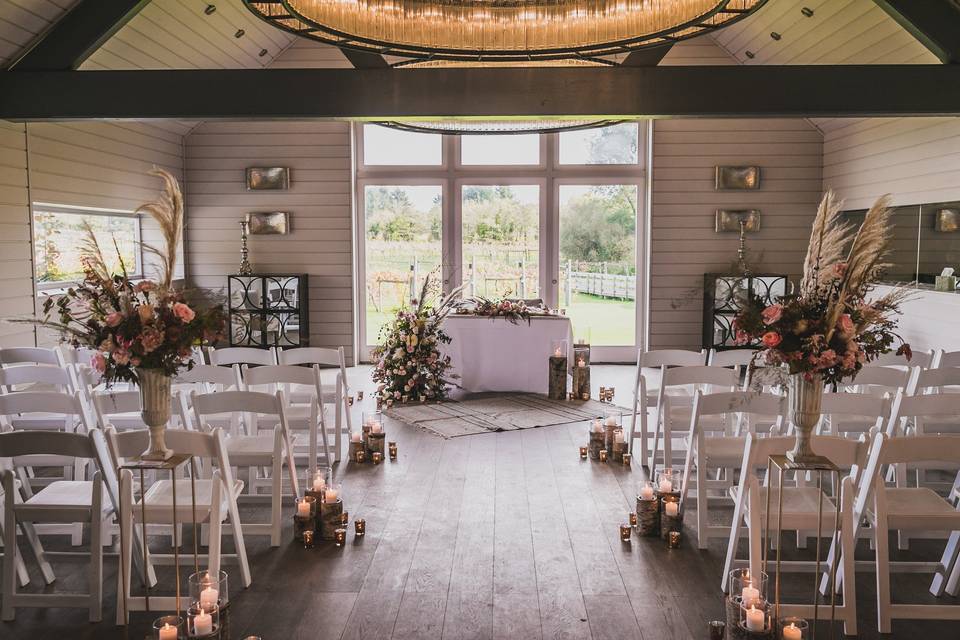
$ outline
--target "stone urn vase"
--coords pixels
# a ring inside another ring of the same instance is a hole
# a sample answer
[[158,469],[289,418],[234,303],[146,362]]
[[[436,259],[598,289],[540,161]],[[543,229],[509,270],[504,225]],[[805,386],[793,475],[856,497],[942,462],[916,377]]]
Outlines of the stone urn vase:
[[793,449],[786,454],[788,459],[795,463],[808,463],[817,461],[819,457],[814,453],[811,444],[812,435],[821,417],[821,404],[823,393],[823,382],[820,374],[814,374],[808,378],[802,373],[789,375],[788,384],[788,397],[790,418],[796,430],[796,442]]
[[149,427],[150,437],[149,447],[141,456],[141,460],[154,461],[162,461],[170,458],[174,452],[166,447],[164,439],[164,433],[170,418],[171,390],[171,382],[172,378],[159,368],[137,368],[138,385],[140,393],[141,405],[141,416],[145,424]]

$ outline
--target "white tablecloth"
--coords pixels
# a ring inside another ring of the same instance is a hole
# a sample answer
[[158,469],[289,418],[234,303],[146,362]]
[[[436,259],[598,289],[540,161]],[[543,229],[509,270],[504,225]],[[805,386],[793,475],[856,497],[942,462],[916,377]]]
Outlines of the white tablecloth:
[[453,341],[445,346],[444,353],[451,357],[453,371],[462,377],[455,382],[466,392],[513,391],[547,394],[548,389],[548,372],[552,340],[567,340],[569,358],[572,354],[572,335],[570,319],[566,317],[533,317],[529,325],[524,321],[513,324],[501,318],[451,315],[444,322],[444,329]]

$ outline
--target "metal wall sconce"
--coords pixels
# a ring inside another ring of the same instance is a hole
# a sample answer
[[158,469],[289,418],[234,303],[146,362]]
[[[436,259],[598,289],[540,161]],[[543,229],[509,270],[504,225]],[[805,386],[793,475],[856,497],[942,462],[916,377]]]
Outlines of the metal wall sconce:
[[715,229],[716,233],[727,232],[740,232],[742,227],[743,232],[758,232],[760,229],[760,211],[755,209],[749,210],[716,210]]
[[760,188],[760,182],[761,174],[759,166],[715,166],[715,190],[755,190]]

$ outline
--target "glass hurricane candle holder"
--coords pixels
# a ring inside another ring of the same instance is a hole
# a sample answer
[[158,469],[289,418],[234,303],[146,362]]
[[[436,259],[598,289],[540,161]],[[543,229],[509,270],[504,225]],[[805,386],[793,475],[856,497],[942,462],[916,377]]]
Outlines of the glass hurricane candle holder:
[[771,605],[765,600],[760,600],[752,603],[748,606],[741,602],[739,623],[741,628],[750,633],[767,633],[771,632],[773,620],[770,614],[772,609]]
[[365,436],[368,433],[378,433],[383,432],[383,422],[382,413],[379,411],[375,411],[371,412],[362,412],[362,430]]
[[632,527],[627,523],[623,523],[619,527],[620,538],[622,542],[630,542],[631,540]]
[[303,519],[315,517],[317,513],[317,502],[315,497],[311,496],[303,496],[305,497],[295,499],[295,505],[296,509],[295,514],[298,518],[303,518]]
[[354,520],[355,528],[355,537],[363,537],[366,531],[365,520],[362,518],[358,518]]
[[556,357],[566,357],[568,354],[568,344],[566,340],[551,340],[551,356]]
[[182,631],[183,619],[175,615],[169,615],[160,617],[153,621],[152,627],[153,631],[153,640],[179,640],[182,636]]
[[721,620],[713,620],[708,622],[709,640],[726,640],[726,622]]
[[345,544],[346,540],[346,529],[343,527],[339,527],[334,530],[334,542],[337,547],[341,547]]
[[308,468],[305,472],[306,485],[307,490],[306,494],[316,497],[322,497],[322,493],[330,481],[330,469],[327,467],[319,467],[312,472]]
[[196,602],[205,607],[216,604],[222,613],[229,604],[228,581],[227,573],[221,569],[216,576],[208,571],[204,570],[188,576],[188,594],[190,602]]
[[188,608],[186,617],[187,625],[187,638],[209,638],[216,637],[219,632],[219,609],[216,604],[207,607],[201,606],[200,602],[195,602]]
[[680,491],[679,475],[673,468],[666,467],[659,470],[656,475],[655,487],[658,493],[662,494],[675,493]]
[[807,640],[809,631],[809,624],[805,619],[797,617],[785,617],[780,620],[781,640]]
[[329,503],[334,503],[341,498],[342,484],[340,483],[328,483],[324,493],[324,502]]
[[604,412],[604,427],[614,427],[619,428],[621,424],[622,414],[619,409],[609,409]]
[[768,576],[765,572],[751,573],[750,568],[739,568],[731,571],[729,575],[729,593],[731,597],[739,596],[741,599],[741,603],[748,605],[758,601],[765,601],[767,598],[767,592]]

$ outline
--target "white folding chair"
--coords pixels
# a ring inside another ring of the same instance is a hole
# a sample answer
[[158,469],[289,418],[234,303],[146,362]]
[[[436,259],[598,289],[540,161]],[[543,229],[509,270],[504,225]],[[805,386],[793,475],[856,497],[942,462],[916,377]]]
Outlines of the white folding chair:
[[57,365],[39,364],[24,364],[0,369],[0,394],[13,393],[27,391],[53,391],[61,393],[72,393],[74,389],[74,382],[68,370]]
[[[890,592],[890,571],[902,569],[914,572],[930,563],[907,563],[891,562],[889,555],[889,532],[893,530],[906,531],[952,531],[941,562],[935,565],[937,571],[931,591],[938,596],[945,590],[955,596],[958,574],[956,532],[960,531],[960,511],[930,488],[903,486],[887,487],[883,480],[882,467],[886,465],[915,465],[930,463],[960,464],[960,435],[923,435],[889,438],[884,434],[877,434],[853,509],[854,527],[865,519],[874,530],[877,591],[878,628],[879,633],[891,633],[892,619],[960,620],[960,606],[944,604],[935,605],[892,603]],[[939,400],[942,396],[926,396]]]
[[9,365],[34,364],[42,364],[58,366],[63,364],[61,354],[55,349],[37,347],[14,347],[12,348],[0,348],[0,367],[5,367]]
[[[195,422],[203,431],[212,431],[205,416],[213,415],[217,416],[230,412],[241,412],[247,415],[245,422],[251,430],[252,435],[232,436],[226,439],[226,449],[233,465],[249,469],[248,490],[251,496],[255,496],[261,486],[270,486],[271,515],[269,524],[243,523],[243,530],[252,535],[270,535],[271,546],[279,546],[281,529],[282,469],[286,462],[292,494],[299,495],[299,491],[292,439],[282,393],[269,394],[249,391],[228,391],[209,394],[191,393],[191,402],[195,417]],[[258,433],[262,423],[272,428],[272,435],[262,435]],[[269,476],[257,477],[258,468],[270,468]]]
[[853,381],[846,385],[845,390],[860,393],[868,393],[878,395],[888,394],[892,395],[901,389],[909,395],[913,394],[917,377],[920,371],[920,367],[892,366],[878,366],[870,364],[862,368],[857,374]]
[[[856,482],[866,463],[870,441],[865,436],[859,441],[833,436],[814,436],[811,444],[815,451],[849,473],[842,481],[840,495],[834,486],[832,495],[817,486],[807,486],[803,478],[797,478],[796,485],[784,485],[785,478],[780,478],[780,486],[773,494],[777,502],[771,504],[771,516],[781,521],[781,531],[796,531],[798,535],[817,531],[819,523],[824,526],[823,533],[834,530],[834,524],[840,524],[840,561],[846,570],[841,572],[838,565],[837,581],[842,583],[843,602],[835,608],[837,617],[844,622],[844,633],[851,636],[857,633],[854,557],[855,543],[852,510]],[[730,489],[735,508],[730,532],[721,588],[726,592],[728,588],[726,577],[738,565],[747,564],[754,575],[760,575],[767,514],[766,509],[770,478],[759,479],[757,473],[765,473],[770,455],[787,453],[794,445],[795,437],[774,437],[760,438],[750,433],[746,440],[739,485]],[[781,616],[813,617],[813,605],[781,603]],[[749,561],[736,560],[736,550],[745,525],[748,532]],[[781,572],[809,568],[811,561],[780,561]],[[841,523],[836,522],[836,499],[841,500]],[[782,513],[776,510],[775,504],[782,504]]]
[[[252,582],[236,497],[244,487],[241,481],[234,479],[222,429],[215,429],[210,433],[179,430],[166,432],[166,443],[175,453],[193,455],[197,474],[196,478],[161,479],[154,482],[135,499],[132,473],[128,468],[120,472],[120,524],[122,531],[121,567],[118,573],[117,624],[126,624],[130,611],[146,610],[146,598],[131,594],[133,547],[129,542],[136,540],[136,530],[143,521],[144,510],[147,524],[173,524],[174,490],[179,497],[176,502],[176,517],[178,524],[194,523],[209,527],[209,543],[206,558],[208,571],[216,574],[224,560],[236,561],[240,568],[241,582],[246,589]],[[146,448],[150,434],[145,430],[120,433],[111,428],[107,433],[112,455],[118,461],[135,457]],[[222,549],[223,523],[228,520],[236,554],[223,554]],[[150,595],[151,606],[157,608],[176,609],[175,597]],[[174,559],[172,555],[148,553],[148,566],[151,571],[153,562],[171,563]],[[193,564],[191,554],[183,553],[180,558],[182,564]]]
[[821,420],[815,431],[820,434],[844,435],[857,437],[874,429],[881,432],[890,418],[892,401],[889,395],[879,396],[867,394],[837,392],[823,394],[821,402]]
[[946,351],[941,349],[936,352],[933,363],[930,367],[935,369],[940,368],[955,368],[960,367],[960,351]]
[[[141,413],[141,403],[139,391],[94,391],[91,396],[95,412],[97,425],[104,430],[111,426],[120,431],[136,429],[146,429],[147,425],[143,421]],[[180,393],[176,392],[171,395],[170,405],[171,415],[171,422],[167,428],[190,429],[189,415],[184,415],[181,409]]]
[[881,355],[869,362],[867,366],[872,366],[893,367],[891,366],[929,368],[933,365],[935,354],[933,349],[926,351],[918,351],[912,353],[912,357],[908,361],[905,355],[898,355],[892,351]]
[[[642,461],[648,461],[647,439],[648,435],[648,414],[651,406],[655,406],[659,393],[659,378],[656,385],[649,384],[648,379],[655,369],[660,375],[666,367],[689,366],[700,366],[705,364],[707,355],[705,349],[698,352],[683,350],[662,350],[644,351],[641,347],[637,355],[635,379],[633,393],[632,416],[629,447],[635,458]],[[639,436],[640,442],[639,456],[634,449],[634,439]]]
[[[276,365],[259,367],[251,369],[244,365],[242,369],[242,376],[247,389],[272,393],[282,390],[282,397],[287,404],[286,413],[289,426],[294,430],[301,426],[308,431],[309,444],[304,451],[294,437],[294,449],[297,457],[301,457],[305,453],[308,460],[308,469],[312,478],[317,466],[318,447],[317,438],[318,429],[321,437],[325,462],[328,467],[332,462],[328,443],[326,422],[322,409],[324,402],[319,364],[309,368],[292,365]],[[340,433],[338,429],[335,433],[335,446],[339,449],[341,441]],[[290,401],[296,396],[297,402]]]
[[219,348],[207,347],[207,358],[211,366],[230,366],[236,364],[261,365],[273,365],[278,364],[273,350],[250,347],[231,347]]
[[[709,537],[722,537],[730,532],[727,526],[709,525],[709,490],[716,488],[727,490],[728,481],[710,481],[707,476],[709,469],[735,469],[742,461],[747,434],[755,432],[756,426],[755,421],[775,416],[775,421],[771,428],[774,433],[780,433],[786,401],[783,397],[767,394],[739,391],[705,395],[696,390],[691,415],[681,494],[680,508],[683,509],[688,499],[692,472],[696,470],[698,548],[707,549]],[[730,424],[739,424],[741,435],[720,435],[708,436],[709,430],[702,428],[701,424],[707,417],[724,416]]]
[[960,392],[960,367],[944,367],[940,368],[928,369],[920,371],[915,382],[914,389],[915,394],[957,393]]
[[[335,408],[335,424],[338,438],[335,448],[336,461],[340,460],[340,452],[339,441],[340,433],[352,431],[352,423],[351,408],[348,402],[350,390],[345,361],[345,351],[343,347],[333,348],[303,347],[282,350],[275,348],[278,363],[282,365],[320,365],[321,371],[322,389],[325,401],[333,400]],[[332,382],[325,380],[327,371],[337,371]],[[294,402],[300,401],[294,396]]]
[[[701,365],[670,368],[663,368],[657,399],[657,416],[648,466],[651,470],[656,468],[662,435],[663,463],[667,468],[673,466],[673,426],[679,426],[685,432],[688,426],[692,409],[693,392],[698,391],[706,393],[735,391],[739,382],[739,377],[736,371],[728,368]],[[716,416],[714,420],[705,419],[700,428],[714,430],[724,430],[723,416]]]
[[711,349],[708,356],[707,364],[711,366],[726,367],[737,367],[742,370],[749,366],[757,352],[752,349],[729,349],[723,350]]
[[[101,620],[102,598],[102,548],[100,536],[103,525],[113,517],[114,505],[104,481],[104,474],[112,474],[110,467],[96,470],[91,480],[66,480],[53,482],[25,500],[18,499],[14,472],[9,469],[2,471],[2,483],[4,494],[4,543],[2,620],[14,620],[16,607],[88,607],[90,622]],[[89,592],[84,594],[44,593],[21,594],[17,592],[15,576],[16,534],[19,526],[24,530],[47,582],[52,583],[54,575],[48,559],[58,555],[44,551],[32,526],[36,523],[87,523],[90,531],[90,568],[88,578]],[[75,458],[85,463],[98,460],[98,454],[90,435],[74,433],[39,432],[20,431],[0,434],[0,458],[12,459],[15,466],[38,455]]]

